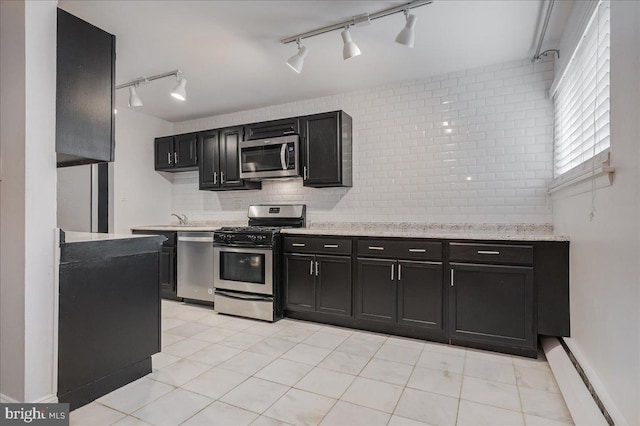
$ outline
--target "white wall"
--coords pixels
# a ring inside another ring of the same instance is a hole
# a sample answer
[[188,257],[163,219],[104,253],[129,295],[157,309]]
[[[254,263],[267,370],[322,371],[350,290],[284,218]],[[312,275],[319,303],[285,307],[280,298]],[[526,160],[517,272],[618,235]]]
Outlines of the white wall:
[[309,220],[348,221],[367,221],[545,223],[551,222],[551,203],[547,196],[547,184],[551,178],[552,134],[552,107],[546,93],[553,77],[553,63],[548,61],[533,65],[527,59],[423,79],[253,110],[176,123],[174,132],[189,132],[280,118],[342,109],[353,117],[353,188],[321,189],[303,188],[301,180],[264,182],[262,191],[207,192],[198,190],[197,174],[183,174],[174,179],[172,209],[195,219],[245,219],[248,204],[260,202],[303,202],[309,205]]
[[25,128],[25,48],[25,6],[23,2],[10,2],[0,1],[0,91],[2,95],[0,99],[0,395],[15,400],[22,400],[24,393],[24,343],[25,339],[24,308],[25,289],[24,284],[25,242],[24,238],[25,218],[25,206],[24,202],[25,182],[24,173],[25,163],[24,150]]
[[56,1],[27,1],[23,2],[2,2],[2,105],[2,187],[0,191],[2,215],[1,272],[2,309],[0,379],[0,391],[6,399],[22,401],[39,401],[55,399],[56,384],[54,331],[57,326],[55,314],[56,289],[54,276],[56,209],[55,108],[56,64]]
[[115,132],[115,161],[113,165],[113,212],[114,216],[113,229],[114,233],[130,233],[130,226],[141,225],[165,224],[170,222],[171,206],[171,177],[154,171],[154,137],[172,133],[172,123],[124,108],[119,110],[116,116]]
[[66,231],[92,232],[92,165],[79,165],[81,166],[64,167],[57,169],[57,226]]
[[[572,236],[570,256],[572,337],[567,342],[583,367],[617,424],[640,425],[640,277],[639,261],[640,257],[640,196],[638,190],[640,179],[639,125],[640,121],[640,53],[638,46],[640,39],[640,2],[611,1],[611,161],[616,170],[613,186],[597,189],[595,219],[590,223],[591,197],[589,193],[553,200],[553,222],[556,232]],[[585,22],[577,14],[583,13],[584,7],[576,7],[566,34],[574,34],[576,22]]]

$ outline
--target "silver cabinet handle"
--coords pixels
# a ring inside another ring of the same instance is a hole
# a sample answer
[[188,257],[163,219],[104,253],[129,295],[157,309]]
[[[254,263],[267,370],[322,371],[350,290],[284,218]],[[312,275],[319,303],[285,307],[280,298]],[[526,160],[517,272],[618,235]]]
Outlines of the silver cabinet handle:
[[414,253],[424,253],[428,250],[424,249],[411,248],[407,251]]
[[395,264],[392,264],[391,267],[391,281],[395,280],[394,279],[394,268]]
[[224,184],[224,172],[221,171],[220,173],[221,175],[221,184]]
[[171,162],[171,153],[168,152],[167,155],[167,159],[168,165],[169,165],[173,164]]
[[287,170],[287,163],[285,157],[286,153],[287,145],[286,143],[283,143],[281,147],[280,153],[280,157],[282,170]]
[[317,277],[319,273],[319,264],[316,260],[315,265],[316,267],[315,274]]
[[498,255],[501,253],[498,251],[493,251],[479,250],[478,249],[477,254],[494,255]]
[[313,275],[313,269],[314,261],[312,260],[310,260],[310,275]]
[[178,159],[178,153],[176,152],[174,152],[174,163],[177,164],[178,164],[179,160]]
[[306,164],[303,168],[303,180],[307,180],[308,178],[307,168]]
[[324,244],[324,248],[338,248],[339,246],[340,245],[334,244]]
[[383,251],[384,249],[384,247],[374,246],[369,246],[368,249],[371,250],[376,250]]
[[450,272],[450,284],[453,288],[454,284],[454,269],[451,269]]
[[217,184],[217,171],[215,171],[213,175],[213,184]]
[[304,247],[307,245],[304,243],[292,243],[292,246],[295,247]]
[[284,131],[283,134],[286,135],[295,133],[295,130],[291,130],[287,131]]
[[401,279],[401,264],[398,264],[398,281],[402,280]]

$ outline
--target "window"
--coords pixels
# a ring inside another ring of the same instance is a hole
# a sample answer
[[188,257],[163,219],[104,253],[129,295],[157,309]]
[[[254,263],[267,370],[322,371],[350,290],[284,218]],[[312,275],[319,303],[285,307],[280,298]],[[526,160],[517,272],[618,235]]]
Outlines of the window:
[[562,177],[575,176],[584,168],[585,163],[595,157],[599,158],[607,152],[610,145],[609,89],[610,81],[610,24],[609,1],[605,0],[598,4],[574,53],[556,87],[552,89],[555,115],[554,148],[554,183]]

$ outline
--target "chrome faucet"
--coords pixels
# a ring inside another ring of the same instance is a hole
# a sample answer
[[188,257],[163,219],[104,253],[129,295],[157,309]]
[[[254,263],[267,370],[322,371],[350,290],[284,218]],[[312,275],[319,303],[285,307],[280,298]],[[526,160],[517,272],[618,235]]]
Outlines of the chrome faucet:
[[181,225],[187,225],[188,223],[188,219],[186,215],[185,214],[181,215],[180,215],[173,213],[171,215],[176,217],[177,218],[178,218],[180,226]]

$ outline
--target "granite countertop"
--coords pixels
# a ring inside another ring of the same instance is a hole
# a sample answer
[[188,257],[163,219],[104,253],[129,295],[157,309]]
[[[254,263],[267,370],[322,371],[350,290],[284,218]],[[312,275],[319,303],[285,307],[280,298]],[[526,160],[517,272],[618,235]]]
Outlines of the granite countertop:
[[64,240],[63,244],[86,242],[104,241],[111,240],[116,240],[138,238],[145,238],[154,237],[151,235],[143,235],[121,234],[94,233],[84,232],[68,231],[64,231]]
[[[306,228],[284,228],[281,233],[293,235],[316,235],[384,237],[454,239],[521,241],[569,241],[569,237],[554,234],[552,224],[463,224],[418,223],[400,222],[389,223],[381,222],[308,222]],[[187,225],[170,224],[164,225],[134,226],[131,230],[162,231],[213,231],[226,226],[247,226],[247,221],[215,221],[211,222],[197,222]]]
[[195,222],[185,225],[174,224],[162,225],[148,225],[131,227],[131,230],[146,231],[184,231],[188,232],[191,231],[195,232],[199,231],[204,232],[208,232],[217,230],[223,227],[228,227],[247,226],[247,220],[243,221],[224,221],[202,222]]
[[289,228],[282,230],[284,234],[299,235],[323,235],[346,236],[389,237],[417,238],[458,239],[483,240],[526,241],[570,241],[568,236],[553,235],[553,226],[549,224],[444,224],[418,223],[338,222],[334,223],[328,222],[313,222],[306,228]]

